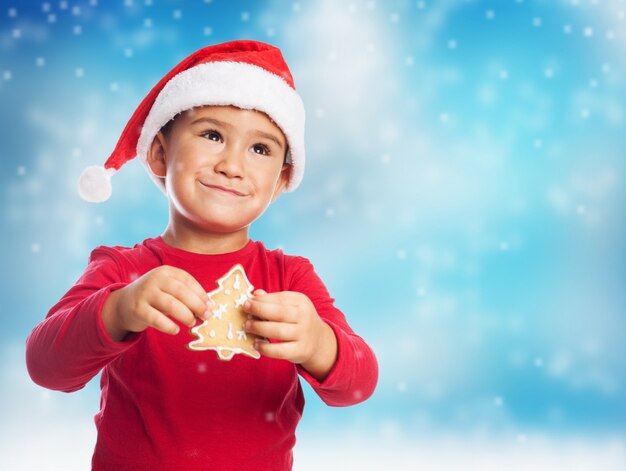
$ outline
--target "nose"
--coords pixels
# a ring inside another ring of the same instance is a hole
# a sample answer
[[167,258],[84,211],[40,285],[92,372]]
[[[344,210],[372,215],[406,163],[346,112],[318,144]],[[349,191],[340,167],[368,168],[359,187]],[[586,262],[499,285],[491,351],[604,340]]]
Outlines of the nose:
[[229,178],[242,178],[244,174],[244,156],[242,151],[235,146],[231,147],[226,147],[220,155],[215,165],[215,171]]

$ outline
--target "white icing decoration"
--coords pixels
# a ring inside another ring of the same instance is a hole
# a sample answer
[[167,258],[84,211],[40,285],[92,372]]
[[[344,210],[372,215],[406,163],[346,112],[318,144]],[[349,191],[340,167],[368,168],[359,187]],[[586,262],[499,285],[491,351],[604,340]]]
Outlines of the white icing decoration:
[[237,330],[236,332],[238,340],[247,340],[246,330],[245,332],[244,327],[245,326],[242,326],[242,330]]
[[239,274],[236,274],[235,276],[235,280],[233,286],[234,289],[236,290],[240,290],[241,288],[240,278]]
[[229,322],[228,325],[228,330],[227,337],[229,340],[233,339],[232,326],[232,322]]
[[232,292],[228,289],[225,289],[224,292],[226,295],[230,295],[231,293]]
[[214,330],[212,328],[209,333],[210,338],[211,337],[215,337],[215,335],[216,335]]
[[242,293],[240,297],[235,300],[235,307],[239,307],[243,305],[248,298],[245,293]]
[[222,319],[222,314],[224,314],[226,312],[227,308],[227,304],[219,304],[218,308],[216,310],[212,311],[213,317],[213,318]]

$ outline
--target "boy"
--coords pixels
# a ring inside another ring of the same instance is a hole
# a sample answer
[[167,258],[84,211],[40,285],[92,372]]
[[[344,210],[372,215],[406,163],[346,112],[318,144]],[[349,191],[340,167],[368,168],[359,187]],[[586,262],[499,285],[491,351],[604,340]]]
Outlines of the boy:
[[[137,154],[169,200],[170,220],[164,234],[132,247],[98,247],[92,252],[86,272],[32,332],[27,342],[27,365],[33,381],[47,388],[69,392],[80,389],[101,370],[101,411],[95,416],[98,436],[91,467],[96,470],[154,469],[291,470],[296,426],[302,414],[304,403],[299,373],[328,405],[343,406],[359,403],[372,395],[377,379],[377,362],[371,349],[350,328],[307,259],[285,255],[248,239],[249,226],[283,190],[294,191],[302,177],[304,166],[304,109],[279,49],[254,41],[236,41],[203,48],[176,65],[149,93],[132,116],[105,168],[88,168],[81,177],[80,194],[89,201],[104,201],[111,193],[109,177]],[[197,352],[185,348],[191,339],[189,328],[210,316],[213,306],[207,294],[234,264],[241,264],[256,290],[243,307],[249,316],[244,330],[270,340],[256,344],[260,360],[238,355],[228,362],[218,360],[214,352]]]

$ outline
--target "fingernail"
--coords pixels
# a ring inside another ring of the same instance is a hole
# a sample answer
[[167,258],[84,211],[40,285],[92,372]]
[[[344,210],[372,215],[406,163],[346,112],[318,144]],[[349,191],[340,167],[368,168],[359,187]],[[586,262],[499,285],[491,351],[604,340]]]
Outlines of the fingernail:
[[243,304],[244,310],[249,310],[251,305],[250,301],[248,299],[246,302],[245,300],[244,306]]
[[209,319],[211,315],[211,311],[209,310],[207,310],[202,314],[202,318],[205,320]]

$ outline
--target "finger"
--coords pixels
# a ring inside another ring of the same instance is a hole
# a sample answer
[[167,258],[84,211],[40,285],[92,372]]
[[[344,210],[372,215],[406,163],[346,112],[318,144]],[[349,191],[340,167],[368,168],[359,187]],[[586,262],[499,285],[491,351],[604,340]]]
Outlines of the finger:
[[147,325],[161,332],[171,335],[177,335],[180,331],[180,327],[160,311],[151,306],[147,306]]
[[256,289],[252,294],[255,296],[261,296],[269,294],[264,290],[262,289]]
[[294,358],[295,342],[289,342],[273,343],[261,341],[257,341],[255,344],[255,348],[261,355],[272,358],[286,360],[290,360]]
[[195,325],[196,320],[191,310],[184,304],[176,298],[168,293],[163,292],[149,304],[164,315],[171,317],[190,327]]
[[187,285],[180,281],[172,278],[165,286],[161,287],[162,291],[172,296],[184,304],[192,313],[194,315],[199,318],[204,319],[204,315],[208,308],[206,301],[204,301],[198,296],[196,292],[191,289]]
[[282,341],[291,341],[297,339],[297,329],[295,325],[287,323],[255,320],[247,320],[245,326],[246,332],[262,337],[270,338]]
[[169,274],[172,277],[183,283],[197,295],[205,305],[209,300],[208,294],[204,288],[201,285],[191,274],[184,270],[174,267],[169,267],[172,269]]
[[244,303],[244,311],[251,315],[263,320],[279,322],[290,322],[294,323],[297,319],[297,309],[292,306],[287,306],[272,302],[268,302],[266,298],[253,297]]

